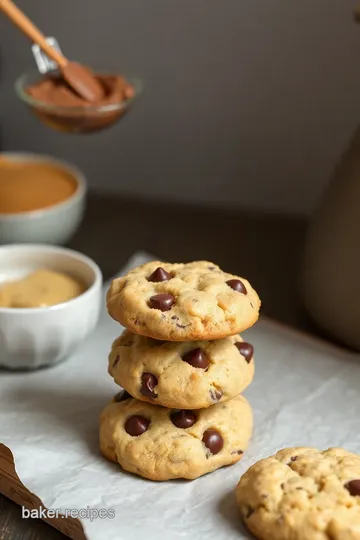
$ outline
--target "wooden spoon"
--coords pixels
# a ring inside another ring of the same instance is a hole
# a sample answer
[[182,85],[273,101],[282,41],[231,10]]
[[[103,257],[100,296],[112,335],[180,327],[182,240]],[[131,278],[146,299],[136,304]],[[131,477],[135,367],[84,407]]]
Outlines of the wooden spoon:
[[47,42],[45,37],[19,8],[10,0],[0,0],[0,8],[21,31],[34,42],[53,60],[57,63],[62,74],[65,80],[74,91],[81,97],[89,102],[96,102],[101,101],[104,97],[105,91],[91,71],[78,63],[70,61],[64,57],[61,53],[52,48]]

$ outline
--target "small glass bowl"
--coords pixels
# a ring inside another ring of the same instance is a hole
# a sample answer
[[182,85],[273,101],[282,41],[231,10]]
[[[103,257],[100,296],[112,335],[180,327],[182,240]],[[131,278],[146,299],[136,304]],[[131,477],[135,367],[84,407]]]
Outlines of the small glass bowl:
[[[22,74],[15,82],[15,89],[18,96],[21,100],[29,106],[32,111],[44,124],[53,129],[60,132],[77,134],[84,133],[89,133],[106,129],[120,120],[130,109],[142,91],[141,79],[123,76],[134,88],[134,96],[121,102],[113,104],[84,107],[63,107],[39,101],[35,99],[27,93],[27,88],[37,83],[46,76],[41,75],[38,71]],[[108,75],[108,73],[98,71],[102,75]]]

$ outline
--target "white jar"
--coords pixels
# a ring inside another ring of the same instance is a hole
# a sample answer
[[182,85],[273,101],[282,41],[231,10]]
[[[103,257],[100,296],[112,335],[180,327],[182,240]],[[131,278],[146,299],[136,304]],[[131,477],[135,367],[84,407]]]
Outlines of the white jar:
[[347,345],[360,351],[360,127],[356,132],[349,147],[336,170],[332,181],[310,226],[305,251],[304,265],[302,277],[302,295],[305,306],[312,319],[328,333]]

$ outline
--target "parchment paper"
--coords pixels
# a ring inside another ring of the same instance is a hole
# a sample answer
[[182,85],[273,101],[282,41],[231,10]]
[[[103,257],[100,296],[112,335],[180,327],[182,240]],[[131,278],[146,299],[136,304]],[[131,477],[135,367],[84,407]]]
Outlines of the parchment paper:
[[[160,540],[178,540],[188,538],[192,540],[238,540],[250,537],[240,523],[234,496],[234,489],[241,475],[252,463],[286,446],[306,445],[319,447],[342,446],[353,451],[360,451],[360,436],[358,413],[360,402],[360,367],[358,355],[348,353],[264,319],[243,335],[255,346],[256,375],[254,381],[245,394],[254,408],[255,428],[251,444],[243,459],[236,465],[220,470],[194,481],[151,482],[122,472],[120,468],[101,457],[98,448],[98,416],[118,388],[107,373],[107,357],[112,341],[123,329],[108,317],[104,307],[98,327],[93,334],[70,359],[53,368],[29,373],[0,372],[0,441],[10,448],[14,456],[18,475],[27,488],[38,496],[46,507],[54,509],[85,508],[115,508],[116,517],[112,519],[82,520],[85,533],[90,540]],[[154,257],[139,253],[129,261],[129,266],[134,266]]]

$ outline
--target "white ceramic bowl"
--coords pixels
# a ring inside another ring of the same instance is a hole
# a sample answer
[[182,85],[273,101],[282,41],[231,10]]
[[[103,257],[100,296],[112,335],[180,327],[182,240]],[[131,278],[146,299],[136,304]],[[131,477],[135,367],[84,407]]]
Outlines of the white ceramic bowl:
[[17,243],[38,243],[63,244],[67,243],[76,231],[84,216],[86,193],[86,180],[80,170],[64,161],[47,156],[30,153],[5,153],[0,154],[5,158],[12,161],[28,161],[55,165],[67,171],[76,180],[78,187],[74,194],[65,201],[45,209],[13,214],[0,214],[0,244]]
[[0,284],[7,281],[21,278],[37,269],[46,268],[76,276],[88,285],[88,289],[81,295],[69,301],[53,306],[42,308],[0,308],[0,365],[12,369],[35,369],[42,366],[54,364],[68,356],[94,328],[98,320],[101,303],[102,274],[97,264],[87,257],[75,251],[55,246],[20,244],[0,247]]

